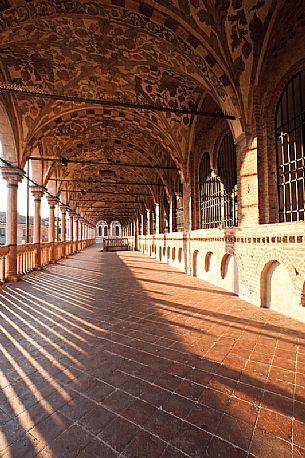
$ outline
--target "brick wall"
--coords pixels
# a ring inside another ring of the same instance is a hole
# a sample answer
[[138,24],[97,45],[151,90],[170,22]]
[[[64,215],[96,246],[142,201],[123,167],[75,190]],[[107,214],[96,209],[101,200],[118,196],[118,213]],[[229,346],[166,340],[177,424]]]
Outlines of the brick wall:
[[[287,297],[287,306],[284,312],[288,315],[305,321],[304,283],[305,279],[305,238],[304,223],[297,224],[284,224],[262,225],[254,227],[236,228],[224,230],[212,229],[191,231],[187,237],[181,233],[176,233],[139,237],[140,251],[192,275],[196,273],[197,277],[236,293],[242,298],[258,306],[265,306],[264,297],[266,274],[272,261],[276,261],[282,265],[288,273],[295,293],[295,298]],[[208,257],[213,257],[213,263],[207,271]],[[235,279],[225,268],[230,263]],[[295,300],[297,304],[297,308],[293,305]],[[194,267],[195,257],[197,262]]]

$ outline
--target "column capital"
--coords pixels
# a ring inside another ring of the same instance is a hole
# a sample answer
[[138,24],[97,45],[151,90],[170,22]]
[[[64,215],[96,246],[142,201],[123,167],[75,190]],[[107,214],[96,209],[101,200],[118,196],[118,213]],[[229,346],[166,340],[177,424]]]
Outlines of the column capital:
[[49,196],[47,197],[47,201],[50,207],[55,207],[58,202],[58,198],[57,197]]
[[68,212],[70,216],[71,217],[75,217],[76,216],[76,212],[73,210],[69,208],[68,207]]
[[31,187],[30,185],[31,192],[34,197],[35,200],[41,200],[41,199],[44,194],[46,190],[43,186],[33,185]]
[[0,168],[3,179],[7,180],[7,185],[10,186],[18,186],[18,183],[21,182],[25,174],[22,170],[16,167],[2,167]]
[[65,205],[61,204],[60,207],[61,213],[64,213],[62,214],[66,213],[69,208],[67,205]]

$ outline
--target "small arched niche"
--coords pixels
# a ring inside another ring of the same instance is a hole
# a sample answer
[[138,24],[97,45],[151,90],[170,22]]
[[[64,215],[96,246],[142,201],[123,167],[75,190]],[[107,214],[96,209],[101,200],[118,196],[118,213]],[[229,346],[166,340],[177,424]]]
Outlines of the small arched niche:
[[175,247],[173,247],[172,250],[172,261],[175,261]]
[[238,266],[236,260],[234,256],[227,253],[222,257],[221,268],[221,277],[223,281],[221,286],[225,289],[238,295],[239,293],[239,271]]
[[178,262],[181,263],[182,261],[182,248],[179,248],[178,251]]
[[195,250],[193,254],[192,263],[192,273],[194,277],[197,277],[198,269],[198,250]]
[[297,300],[294,286],[288,271],[285,266],[276,260],[270,260],[265,266],[261,274],[261,306],[275,310],[287,315],[293,315],[293,308],[297,306]]
[[210,269],[211,259],[213,255],[214,254],[210,251],[208,252],[207,252],[205,256],[205,260],[204,264],[205,272],[209,272]]
[[169,262],[170,258],[170,247],[167,247],[167,259]]

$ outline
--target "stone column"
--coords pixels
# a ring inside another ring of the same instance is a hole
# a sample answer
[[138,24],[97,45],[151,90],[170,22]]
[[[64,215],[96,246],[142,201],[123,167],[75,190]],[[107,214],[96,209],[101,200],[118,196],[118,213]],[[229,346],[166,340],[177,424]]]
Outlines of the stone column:
[[80,217],[79,222],[79,241],[83,240],[82,239],[82,222]]
[[147,217],[147,221],[146,234],[149,235],[151,234],[151,214],[150,209],[147,209],[146,212]]
[[55,211],[55,207],[58,201],[58,199],[53,197],[48,197],[47,199],[49,206],[49,243],[51,244],[50,253],[50,262],[53,263],[55,262]]
[[62,251],[62,256],[65,257],[66,255],[66,249],[65,245],[66,239],[66,217],[67,207],[66,205],[62,205],[60,206],[61,214],[61,233]]
[[164,232],[164,226],[165,228],[164,219],[164,211],[165,211],[164,207],[164,203],[163,198],[164,200],[164,196],[163,195],[161,201],[160,199],[159,210],[159,233],[163,234]]
[[78,217],[76,214],[73,219],[74,223],[74,238],[78,243],[79,231]]
[[158,203],[156,203],[155,206],[156,222],[156,235],[160,234],[160,207]]
[[144,234],[144,215],[142,214],[140,214],[140,235],[143,236]]
[[34,198],[34,217],[33,238],[33,242],[35,246],[34,257],[34,270],[41,270],[41,199],[44,194],[45,190],[42,186],[31,186],[31,191]]
[[73,242],[74,240],[74,218],[75,212],[74,212],[70,209],[68,210],[69,214],[69,240],[71,243],[70,254],[74,254],[75,251]]
[[169,233],[172,233],[173,231],[173,215],[173,199],[171,196],[169,204],[169,214],[168,229]]
[[192,274],[191,270],[192,268],[192,264],[190,248],[190,241],[191,219],[191,184],[189,180],[183,182],[183,228],[184,226],[183,235],[183,247],[185,268],[185,272],[190,275]]
[[136,219],[133,223],[134,240],[134,247],[137,252],[138,248],[138,219]]
[[18,281],[17,268],[17,216],[18,218],[17,209],[17,201],[18,183],[22,181],[23,176],[23,172],[17,168],[11,167],[1,167],[2,176],[7,182],[7,204],[6,227],[6,245],[9,246],[9,253],[7,257],[6,270],[6,279],[9,281]]
[[74,217],[75,225],[75,240],[78,241],[79,239],[79,217],[77,216]]
[[69,241],[73,242],[74,240],[74,217],[75,213],[71,210],[69,210]]

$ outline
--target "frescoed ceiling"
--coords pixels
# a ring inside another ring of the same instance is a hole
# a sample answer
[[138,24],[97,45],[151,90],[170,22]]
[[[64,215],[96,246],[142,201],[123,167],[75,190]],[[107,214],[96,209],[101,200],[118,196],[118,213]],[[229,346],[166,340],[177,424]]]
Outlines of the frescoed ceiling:
[[[66,1],[48,0],[1,0],[0,5],[0,68],[2,81],[47,93],[95,99],[107,99],[196,111],[211,97],[214,101],[211,111],[218,105],[220,111],[236,115],[236,121],[232,121],[232,129],[238,134],[251,127],[252,86],[262,63],[263,55],[276,18],[286,2],[279,0],[101,0],[93,1],[71,0]],[[91,104],[30,97],[20,95],[1,96],[15,130],[20,166],[30,156],[39,153],[42,157],[108,163],[107,165],[69,163],[61,168],[58,162],[48,162],[48,177],[78,180],[81,176],[84,181],[82,190],[97,204],[100,198],[97,191],[114,189],[113,181],[159,183],[169,194],[174,191],[179,178],[187,176],[187,159],[194,137],[193,128],[198,119],[196,115],[127,108],[123,106],[109,108]],[[160,193],[158,187],[141,185],[118,185],[116,189],[147,193],[146,206],[152,205]],[[65,181],[59,189],[67,189],[71,198],[76,202],[80,193],[73,194],[76,182]],[[91,186],[90,180],[106,179],[108,169],[110,178],[105,186]],[[159,165],[160,168],[137,167],[141,165]],[[94,215],[95,220],[100,219],[101,215]],[[128,163],[130,167],[120,165]]]

